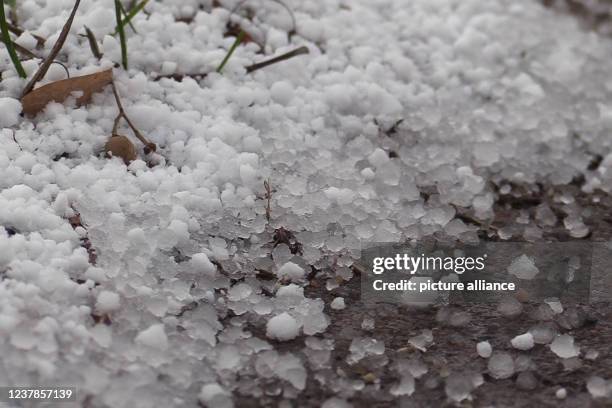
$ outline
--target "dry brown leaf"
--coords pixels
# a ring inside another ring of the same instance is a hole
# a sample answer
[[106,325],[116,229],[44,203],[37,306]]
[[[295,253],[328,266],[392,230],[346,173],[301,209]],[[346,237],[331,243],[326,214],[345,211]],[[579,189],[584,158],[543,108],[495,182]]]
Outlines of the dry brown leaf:
[[137,158],[136,149],[134,145],[126,136],[118,135],[112,135],[109,139],[105,145],[105,151],[107,155],[114,157],[121,157],[124,161],[126,165]]
[[77,107],[86,104],[90,101],[93,94],[101,90],[112,82],[112,69],[103,71],[88,75],[70,78],[50,83],[35,89],[25,95],[22,99],[23,112],[28,115],[35,115],[45,108],[48,103],[52,101],[61,103],[66,99],[74,92],[82,91],[82,95],[76,99]]

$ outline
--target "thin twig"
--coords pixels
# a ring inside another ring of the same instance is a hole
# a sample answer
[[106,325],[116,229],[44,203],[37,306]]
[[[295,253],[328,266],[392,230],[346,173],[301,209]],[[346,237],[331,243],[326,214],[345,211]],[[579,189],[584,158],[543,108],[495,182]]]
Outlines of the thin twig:
[[303,46],[296,49],[276,57],[257,63],[251,65],[246,67],[247,73],[251,73],[255,71],[282,61],[284,61],[299,55],[308,54],[309,50],[307,46]]
[[15,143],[16,143],[20,150],[20,151],[24,151],[23,150],[21,146],[17,140],[16,138],[16,134],[15,130],[12,130],[13,135],[13,139]]
[[124,28],[122,24],[121,13],[121,5],[120,0],[115,0],[115,11],[117,27],[120,39],[121,48],[122,64],[124,69],[127,70],[128,68],[128,60],[126,39],[125,32]]
[[68,69],[66,65],[59,61],[54,61],[51,63],[57,64],[63,67],[66,73],[68,79],[70,78],[70,74]]
[[[305,46],[296,49],[289,52],[273,58],[257,63],[245,67],[248,74],[255,71],[273,64],[287,60],[296,56],[309,53],[309,49]],[[175,73],[173,74],[163,75],[159,75],[154,78],[154,81],[157,81],[163,78],[168,78],[173,79],[180,82],[186,77],[192,78],[197,80],[205,78],[209,73]]]
[[[296,56],[309,53],[309,49],[305,46],[296,49],[289,52],[273,58],[254,64],[247,66],[246,68],[247,74],[257,70],[282,61],[287,60]],[[180,82],[186,77],[197,79],[197,80],[205,78],[209,73],[175,73],[173,74],[163,75],[159,75],[154,78],[154,81],[157,81],[163,78],[168,78],[173,79]]]
[[265,212],[267,221],[269,222],[271,218],[271,205],[272,191],[269,179],[268,180],[264,180],[265,196],[265,197],[267,201]]
[[236,39],[223,60],[216,70],[216,72],[221,73],[223,69],[233,54],[235,50],[238,46],[243,40],[246,34],[243,30],[241,30],[236,38]]
[[4,10],[4,0],[0,0],[0,29],[3,39],[8,51],[10,58],[14,65],[16,70],[20,77],[26,78],[27,76],[16,53],[15,48],[9,34],[8,26]]
[[22,97],[28,93],[34,88],[35,84],[43,78],[63,46],[65,42],[69,32],[77,10],[81,0],[76,0],[73,9],[60,34],[49,55],[43,62],[28,84],[27,84],[22,93]]
[[112,81],[111,85],[115,99],[119,112],[114,122],[113,131],[114,136],[117,132],[118,126],[121,118],[125,119],[128,125],[132,130],[137,138],[145,145],[145,153],[154,152],[157,148],[155,143],[151,142],[143,136],[140,132],[132,122],[127,115],[122,105],[119,94],[116,88],[114,81]]

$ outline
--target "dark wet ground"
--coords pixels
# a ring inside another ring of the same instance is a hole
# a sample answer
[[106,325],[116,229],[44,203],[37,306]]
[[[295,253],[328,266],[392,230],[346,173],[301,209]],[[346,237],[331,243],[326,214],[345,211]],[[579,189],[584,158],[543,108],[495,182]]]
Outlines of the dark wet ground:
[[[612,307],[610,303],[564,305],[567,311],[554,317],[551,324],[560,332],[572,335],[582,351],[579,368],[566,369],[561,360],[545,345],[537,345],[529,351],[520,351],[512,348],[509,340],[541,322],[534,314],[540,303],[524,304],[524,311],[517,317],[502,316],[496,309],[496,304],[489,303],[446,306],[451,309],[469,312],[470,323],[457,327],[435,321],[441,306],[422,309],[386,304],[368,307],[360,301],[360,280],[358,275],[331,292],[325,289],[325,277],[315,275],[306,291],[307,296],[323,298],[332,323],[322,337],[334,339],[335,348],[332,354],[332,370],[316,373],[327,377],[363,380],[367,386],[347,399],[355,407],[438,407],[452,406],[475,407],[612,407],[612,400],[593,400],[586,388],[586,382],[593,374],[608,379],[612,379]],[[521,188],[514,186],[512,195],[499,195],[495,208],[496,217],[489,225],[479,225],[481,239],[494,241],[499,239],[494,232],[500,228],[515,225],[518,215],[529,213],[533,223],[536,207],[547,202],[559,220],[556,225],[544,229],[543,241],[572,241],[562,222],[568,207],[558,201],[560,190],[540,187]],[[528,355],[536,365],[532,372],[536,380],[534,389],[524,389],[516,383],[517,374],[506,380],[495,380],[487,375],[486,361],[476,354],[476,343],[485,339],[490,341],[495,351],[508,351],[515,357]],[[584,221],[591,231],[581,242],[610,240],[612,236],[612,197],[601,192],[588,195],[580,192],[580,179],[573,185],[563,187],[563,192],[572,194],[585,215]],[[389,392],[399,378],[392,365],[399,359],[406,359],[420,354],[429,369],[428,373],[416,380],[415,392],[409,397],[395,397]],[[448,401],[444,388],[444,378],[454,372],[483,374],[485,383],[472,392],[472,400],[456,405]],[[346,363],[351,341],[356,337],[371,337],[384,341],[387,363],[381,366],[379,358],[367,358],[352,366]],[[321,383],[309,368],[307,387],[296,402],[299,407],[318,407],[328,398],[339,395],[329,382]],[[408,340],[425,329],[432,329],[435,342],[423,353],[410,346]],[[245,398],[236,400],[239,407],[277,406],[280,397]],[[303,357],[304,339],[300,337],[294,341],[276,344],[277,351],[294,353]],[[345,297],[347,306],[344,310],[332,310],[328,305],[337,296]],[[377,327],[372,331],[365,331],[360,327],[365,316],[373,317]],[[567,398],[559,401],[554,394],[561,386],[567,390]],[[588,349],[600,353],[595,360],[584,359],[584,354]],[[580,317],[578,323],[568,324],[567,317],[576,311]],[[254,328],[254,335],[264,337],[263,328]],[[526,225],[516,225],[518,232]],[[468,212],[463,220],[471,219]]]

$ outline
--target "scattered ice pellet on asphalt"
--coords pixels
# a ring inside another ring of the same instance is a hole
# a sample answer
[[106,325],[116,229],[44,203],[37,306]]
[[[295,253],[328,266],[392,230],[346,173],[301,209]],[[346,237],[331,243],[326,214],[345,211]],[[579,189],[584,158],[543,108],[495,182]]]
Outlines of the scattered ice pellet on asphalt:
[[460,402],[470,397],[470,392],[474,389],[474,385],[471,376],[460,373],[451,373],[445,380],[445,392],[448,398],[455,402]]
[[511,317],[519,315],[523,311],[523,307],[520,301],[514,297],[510,296],[508,297],[504,297],[499,303],[497,309],[502,315],[506,316]]
[[364,358],[368,356],[375,355],[381,355],[385,352],[385,347],[384,342],[371,338],[356,338],[352,340],[349,349],[350,354],[347,359],[350,365],[358,362]]
[[492,348],[491,344],[487,341],[483,341],[478,343],[477,343],[476,347],[478,355],[483,358],[488,358],[491,356],[492,352]]
[[528,332],[521,335],[514,337],[511,341],[512,346],[517,349],[522,350],[528,350],[534,347],[534,340],[533,335],[529,332]]
[[488,371],[491,376],[496,379],[503,379],[511,377],[515,373],[515,368],[514,361],[511,355],[505,352],[496,352],[489,358],[487,366]]
[[538,382],[534,374],[530,371],[523,371],[518,374],[516,380],[516,384],[518,388],[525,390],[532,390],[536,388],[538,384]]
[[603,378],[598,376],[592,376],[587,380],[586,387],[589,393],[595,398],[607,398],[608,396],[612,396],[612,381],[607,381]]
[[433,343],[433,339],[434,339],[432,331],[428,329],[422,331],[422,333],[416,336],[411,337],[408,341],[410,345],[419,350],[425,352],[429,346]]
[[344,298],[340,297],[337,297],[331,302],[330,307],[335,310],[341,310],[345,308],[345,303]]
[[535,264],[534,259],[531,258],[524,254],[513,260],[508,268],[508,273],[515,276],[520,279],[531,280],[535,278],[539,271]]
[[361,327],[363,330],[370,331],[374,330],[375,326],[375,320],[372,318],[368,316],[365,316],[361,324]]
[[566,359],[578,356],[580,352],[580,348],[574,343],[574,338],[569,335],[566,334],[562,335],[558,335],[552,342],[549,346],[552,352],[556,354],[558,357]]

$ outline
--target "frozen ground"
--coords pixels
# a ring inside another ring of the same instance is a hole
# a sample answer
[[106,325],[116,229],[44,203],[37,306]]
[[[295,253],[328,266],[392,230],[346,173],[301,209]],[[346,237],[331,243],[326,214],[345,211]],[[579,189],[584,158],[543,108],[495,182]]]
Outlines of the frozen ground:
[[[109,89],[84,108],[53,104],[34,119],[20,117],[17,98],[25,83],[14,72],[4,48],[0,49],[0,138],[0,349],[0,383],[12,385],[59,384],[78,386],[80,407],[245,406],[435,406],[458,403],[476,406],[610,406],[612,390],[610,305],[569,308],[545,321],[530,314],[529,304],[518,318],[474,305],[447,322],[444,309],[415,312],[381,309],[371,316],[360,306],[353,268],[360,242],[397,241],[435,236],[462,240],[610,239],[612,138],[612,42],[605,34],[585,29],[574,17],[531,0],[421,0],[287,1],[297,23],[294,36],[289,13],[275,2],[251,0],[253,28],[265,43],[265,55],[276,55],[305,44],[311,53],[246,75],[244,66],[263,59],[255,42],[239,48],[222,75],[210,73],[204,80],[157,78],[161,75],[212,72],[234,40],[224,36],[233,3],[186,0],[166,0],[149,4],[134,22],[138,33],[129,32],[130,71],[113,70],[127,112],[141,130],[160,147],[159,154],[126,165],[101,154],[117,111]],[[73,76],[99,71],[120,60],[111,0],[83,1],[61,57]],[[71,0],[19,1],[20,25],[54,42],[71,8]],[[509,340],[543,324],[547,329],[532,350],[516,350]],[[82,35],[87,24],[101,42],[104,59],[96,61]],[[489,339],[495,353],[488,360],[478,356],[476,343]],[[45,80],[62,79],[64,70],[55,64]],[[265,179],[271,187],[270,220],[266,217]],[[34,42],[26,33],[17,41],[27,47]],[[38,63],[28,60],[26,70],[32,74]],[[89,242],[97,256],[81,246]]]

